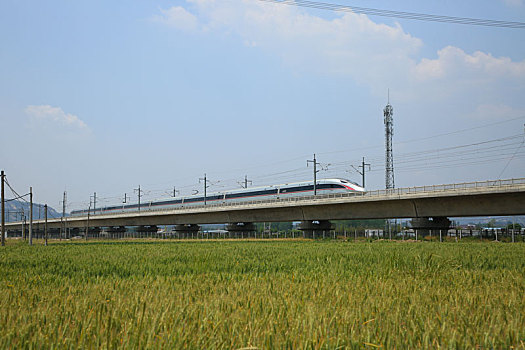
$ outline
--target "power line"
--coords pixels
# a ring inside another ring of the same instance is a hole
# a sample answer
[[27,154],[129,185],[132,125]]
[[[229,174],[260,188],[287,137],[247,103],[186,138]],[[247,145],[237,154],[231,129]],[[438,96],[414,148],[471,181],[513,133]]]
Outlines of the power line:
[[[363,157],[362,162],[362,164],[357,167],[357,168],[352,165],[351,166],[354,170],[358,172],[362,177],[362,187],[365,188],[365,182],[366,168],[367,166],[369,171],[371,170],[370,166],[372,165],[368,163],[365,163],[365,157]],[[362,170],[361,172],[358,168],[361,168]]]
[[373,8],[360,7],[348,5],[301,0],[258,0],[262,2],[273,3],[300,7],[341,12],[348,12],[373,16],[396,18],[422,21],[429,22],[435,22],[479,26],[518,29],[525,29],[525,23],[523,22],[494,20],[488,19],[448,16],[431,14],[386,10]]
[[[399,166],[398,169],[401,170],[421,170],[434,169],[439,168],[439,169],[447,167],[447,168],[461,166],[478,163],[481,164],[487,164],[487,162],[498,161],[506,160],[512,157],[513,153],[501,153],[499,154],[482,156],[484,155],[479,155],[471,157],[452,160],[433,161],[432,164],[427,165],[423,166],[413,162],[404,166]],[[373,172],[377,172],[383,170],[384,166],[370,171]],[[519,153],[515,155],[524,156],[525,156],[525,153]],[[471,161],[473,162],[466,162]]]
[[[454,163],[448,162],[444,162],[440,164],[431,165],[426,167],[415,166],[403,168],[399,168],[399,172],[428,171],[438,169],[445,169],[461,167],[462,168],[469,165],[486,165],[488,161],[493,162],[504,161],[511,158],[501,157],[500,155],[499,157],[478,159],[480,158],[472,158],[471,157],[472,161],[464,161],[466,160],[457,161]],[[525,159],[525,152],[523,155],[515,158],[516,159]],[[509,156],[508,154],[503,156]]]
[[[260,182],[268,180],[285,183],[289,180],[296,182],[298,177],[302,177],[307,178],[307,174],[302,167],[299,168],[272,173],[252,177]],[[506,123],[520,119],[525,119],[525,116],[518,117],[491,123],[469,128],[457,130],[450,132],[420,138],[397,142],[394,145],[409,143],[462,133],[501,124]],[[266,168],[271,165],[286,163],[297,160],[304,159],[307,155],[278,161],[262,163],[237,169],[230,169],[227,171],[221,171],[216,173],[222,173],[234,171],[240,171],[249,169]],[[332,151],[318,153],[324,155],[383,148],[381,145],[374,146]],[[163,195],[169,190],[163,188],[161,189],[154,189],[144,194],[144,197],[154,195]],[[121,195],[110,197],[98,198],[99,201],[109,201],[113,199],[117,199],[121,200]],[[369,157],[368,160],[374,163],[380,163],[383,161],[382,157]],[[232,189],[237,182],[236,178],[222,180],[223,183],[231,182]],[[189,185],[179,186],[178,189],[182,189],[195,188],[199,184],[191,184]],[[398,153],[396,156],[396,162],[401,160],[406,156]],[[336,165],[347,167],[348,161],[346,160],[342,163],[333,163]],[[444,149],[425,151],[430,153],[440,151]],[[77,202],[83,206],[87,206],[86,202]],[[161,185],[160,182],[151,186]],[[351,162],[360,162],[361,160],[356,160]],[[330,169],[332,174],[334,169]],[[191,178],[184,178],[187,180]]]
[[[516,141],[508,143],[517,137],[521,137],[521,135],[516,135],[508,137],[476,143],[426,151],[403,154],[398,155],[397,159],[398,169],[403,170],[409,169],[412,170],[421,170],[448,167],[452,164],[454,167],[466,165],[466,161],[486,159],[482,162],[502,160],[503,156],[511,155],[509,151],[513,150],[515,155],[522,155],[515,150]],[[347,166],[347,161],[340,163],[336,163],[333,170],[346,170]],[[380,163],[380,158],[376,156],[376,163],[382,164],[371,172],[383,171],[386,165]],[[497,142],[507,142],[499,145],[490,144]],[[465,149],[474,146],[479,146],[473,149]],[[423,163],[433,163],[431,164],[420,164]],[[450,163],[455,161],[455,164]]]
[[[432,157],[428,155],[436,153],[442,154],[445,152],[456,150],[461,150],[461,152],[456,152],[456,154],[462,154],[465,152],[472,152],[477,150],[479,151],[491,149],[511,146],[518,143],[509,143],[497,146],[491,145],[487,147],[482,148],[478,148],[475,150],[468,151],[464,150],[466,148],[500,142],[511,141],[522,137],[524,134],[519,134],[495,139],[477,142],[463,145],[452,146],[443,148],[413,152],[405,153],[399,153],[396,157],[396,163],[401,163],[408,159],[416,157],[424,157],[424,159],[429,159]],[[379,156],[376,156],[368,159],[376,163],[380,162],[385,159]],[[334,163],[335,166],[346,166],[346,162],[340,162],[338,163]]]
[[4,177],[5,181],[5,182],[9,188],[15,196],[20,198],[24,200],[27,203],[29,203],[24,197],[29,195],[29,193],[26,194],[21,196],[21,195],[18,194],[9,183],[7,179],[7,176]]
[[16,197],[11,199],[6,199],[5,202],[8,202],[17,200],[25,197],[29,195],[30,194],[24,194],[26,195]]
[[515,156],[521,148],[525,142],[525,123],[524,126],[524,136],[523,140],[513,155],[509,160],[498,177],[501,178],[501,177],[507,168],[510,163],[514,158]]
[[[483,162],[507,160],[511,150],[515,155],[515,159],[521,159],[522,153],[516,150],[516,146],[522,142],[523,133],[471,143],[440,148],[406,153],[397,153],[396,158],[397,169],[403,172],[408,171],[424,171],[432,169],[458,167]],[[312,172],[305,167],[301,167],[282,171],[258,175],[251,178],[262,184],[272,184],[296,182],[310,178]],[[341,173],[348,171],[348,159],[332,164],[326,175],[336,177],[341,177]],[[372,172],[384,171],[384,158],[379,156],[366,158],[371,164],[376,164]],[[233,178],[220,181],[227,184],[232,188],[236,187],[237,179]],[[120,203],[122,197],[109,197],[99,198],[97,195],[97,200],[106,202],[114,198],[118,198]],[[150,191],[166,194],[167,189]],[[178,187],[179,188],[189,188],[197,186],[197,184]],[[207,188],[212,185],[207,178]],[[141,198],[144,191],[141,190]],[[201,187],[203,179],[201,179]]]
[[516,142],[497,145],[488,145],[471,149],[467,149],[476,146],[481,146],[485,144],[499,142],[507,141],[512,139],[497,139],[489,141],[471,144],[438,149],[434,150],[430,150],[400,154],[396,159],[398,164],[403,163],[420,160],[427,160],[443,158],[458,155],[464,155],[473,153],[502,151],[503,150],[514,149],[513,146],[517,144]]
[[[425,141],[430,139],[439,138],[446,136],[462,133],[479,129],[493,126],[506,123],[517,120],[521,119],[525,119],[525,115],[522,116],[501,121],[482,125],[475,127],[468,128],[457,130],[450,132],[444,133],[418,138],[395,142],[395,145],[399,145],[421,141]],[[330,154],[343,153],[351,151],[361,151],[366,150],[383,148],[383,145],[377,145],[375,146],[371,146],[349,149],[330,151],[317,153],[324,155]],[[396,155],[396,160],[398,157]]]

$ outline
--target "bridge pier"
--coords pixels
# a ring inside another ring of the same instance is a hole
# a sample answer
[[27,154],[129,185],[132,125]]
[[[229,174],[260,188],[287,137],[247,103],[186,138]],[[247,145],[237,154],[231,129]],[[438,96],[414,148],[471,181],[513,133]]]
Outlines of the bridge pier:
[[7,237],[22,237],[22,230],[20,229],[6,229],[6,233]]
[[59,228],[48,228],[48,238],[55,238],[53,239],[61,238],[61,229]]
[[106,229],[106,231],[107,233],[110,238],[119,238],[123,235],[122,234],[126,232],[126,227],[124,226],[111,226]]
[[177,224],[174,229],[178,237],[179,238],[183,238],[196,237],[200,229],[200,226],[196,224]]
[[330,231],[336,227],[328,220],[315,220],[313,221],[302,221],[298,227],[299,230],[303,231],[303,236],[306,238],[323,238],[330,237]]
[[[79,237],[81,232],[80,228],[74,227],[68,229],[69,233],[68,231],[69,237],[70,239],[74,237]],[[42,236],[43,234],[43,228],[42,230]]]
[[226,230],[227,230],[229,234],[233,234],[235,238],[247,238],[256,231],[256,228],[254,224],[250,222],[240,222],[238,223],[230,223],[226,225]]
[[158,230],[158,227],[155,225],[141,225],[136,228],[136,232],[138,233],[140,239],[141,238],[148,238],[148,234],[150,237],[154,233],[156,234]]
[[[88,238],[92,237],[90,238],[100,237],[101,228],[99,227],[92,227],[90,226],[88,230]],[[53,232],[53,229],[48,230],[48,232],[49,237],[50,237],[54,236],[50,233]],[[86,229],[84,227],[82,230],[85,238],[86,233]]]
[[439,237],[441,232],[447,233],[450,226],[452,222],[446,217],[421,217],[417,218],[413,218],[411,221],[411,226],[414,230],[418,230],[419,235],[423,236],[430,235],[434,233]]

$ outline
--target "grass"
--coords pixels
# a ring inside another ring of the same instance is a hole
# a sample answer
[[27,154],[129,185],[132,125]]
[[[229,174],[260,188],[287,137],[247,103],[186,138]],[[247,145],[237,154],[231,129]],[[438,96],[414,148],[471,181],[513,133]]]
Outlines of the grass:
[[122,242],[54,243],[47,247],[13,242],[0,250],[0,348],[306,348],[310,349],[355,348],[525,348],[525,245],[488,243],[412,243],[390,242],[358,243],[295,241],[260,241],[212,242]]

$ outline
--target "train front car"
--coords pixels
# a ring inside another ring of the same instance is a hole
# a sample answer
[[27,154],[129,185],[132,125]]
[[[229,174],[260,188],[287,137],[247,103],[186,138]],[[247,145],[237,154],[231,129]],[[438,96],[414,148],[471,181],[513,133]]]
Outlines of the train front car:
[[345,193],[352,192],[357,194],[360,193],[364,193],[366,192],[365,188],[364,188],[356,183],[345,179],[332,179],[328,181],[333,181],[333,183],[338,185],[340,186],[338,187],[343,186],[346,191]]
[[343,179],[320,179],[316,181],[315,191],[314,189],[313,181],[308,181],[288,184],[280,185],[279,188],[279,197],[284,198],[309,196],[313,195],[316,191],[317,195],[334,194],[339,194],[356,193],[354,194],[365,192],[364,188],[353,182]]

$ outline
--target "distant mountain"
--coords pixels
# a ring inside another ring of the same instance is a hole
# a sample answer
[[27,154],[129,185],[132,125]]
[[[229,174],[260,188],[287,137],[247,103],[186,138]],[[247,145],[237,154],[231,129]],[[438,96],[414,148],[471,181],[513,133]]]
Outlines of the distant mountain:
[[[24,201],[14,200],[16,201],[9,201],[5,203],[5,218],[6,222],[19,221],[21,220],[21,216],[25,215],[28,220],[29,218],[30,208],[30,204]],[[44,208],[44,204],[33,203],[33,219],[36,220],[45,218]],[[61,213],[59,213],[52,207],[48,206],[48,219],[61,217]]]

